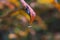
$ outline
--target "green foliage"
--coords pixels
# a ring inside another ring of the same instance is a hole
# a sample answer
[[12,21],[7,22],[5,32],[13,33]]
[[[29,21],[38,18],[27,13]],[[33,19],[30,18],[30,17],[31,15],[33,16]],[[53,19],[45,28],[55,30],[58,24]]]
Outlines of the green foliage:
[[60,0],[57,0],[59,4],[60,4]]
[[29,3],[33,0],[24,0],[28,3]]

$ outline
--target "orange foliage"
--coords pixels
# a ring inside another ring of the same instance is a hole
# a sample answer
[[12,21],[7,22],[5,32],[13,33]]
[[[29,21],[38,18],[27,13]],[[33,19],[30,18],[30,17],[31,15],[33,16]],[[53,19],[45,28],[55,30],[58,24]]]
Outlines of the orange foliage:
[[60,4],[54,0],[53,0],[52,4],[58,9],[59,12],[60,10]]

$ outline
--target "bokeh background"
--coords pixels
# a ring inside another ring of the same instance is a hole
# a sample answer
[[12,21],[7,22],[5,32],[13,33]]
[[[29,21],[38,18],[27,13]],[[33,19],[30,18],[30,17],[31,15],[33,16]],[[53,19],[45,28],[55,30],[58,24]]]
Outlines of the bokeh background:
[[[1,17],[7,14],[4,14],[8,11],[12,11],[8,9],[6,9],[8,7],[5,7],[5,9],[3,7],[0,6],[1,11],[0,9],[0,40],[60,40],[60,0],[25,0],[32,8],[33,10],[34,8],[34,12],[35,11],[37,16],[36,17],[32,25],[33,30],[30,30],[30,29],[26,27],[26,23],[24,26],[23,24],[25,23],[23,23],[16,18],[17,17],[12,15],[11,17],[5,16],[7,17]],[[2,4],[1,3],[0,1],[0,4],[1,5],[4,5]],[[2,10],[1,8],[2,8],[3,8]],[[15,1],[16,0],[14,0],[14,1]],[[17,3],[17,5],[18,5],[18,4]],[[24,12],[23,11],[23,13],[24,13]],[[19,16],[18,15],[18,17],[19,17]],[[23,17],[23,19],[24,19],[24,18]]]

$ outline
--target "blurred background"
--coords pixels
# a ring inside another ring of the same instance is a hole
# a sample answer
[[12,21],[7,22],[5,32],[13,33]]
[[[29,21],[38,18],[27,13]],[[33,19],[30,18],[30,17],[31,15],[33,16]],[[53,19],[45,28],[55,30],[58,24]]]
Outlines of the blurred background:
[[[34,9],[35,12],[36,12],[36,14],[37,15],[32,25],[33,30],[32,29],[31,30],[26,25],[28,25],[28,23],[23,23],[22,20],[19,20],[19,18],[21,18],[26,21],[24,18],[24,17],[21,16],[21,17],[19,15],[18,13],[19,13],[19,11],[21,11],[21,10],[17,10],[17,9],[15,9],[15,11],[10,10],[13,9],[14,7],[11,6],[10,9],[8,8],[9,6],[7,2],[8,7],[7,6],[5,6],[5,4],[3,4],[4,3],[4,1],[9,1],[9,2],[13,2],[11,4],[13,4],[15,6],[15,3],[17,7],[16,8],[19,8],[19,7],[23,8],[22,5],[20,7],[19,4],[20,4],[19,1],[16,0],[4,0],[2,1],[2,0],[0,0],[0,40],[60,40],[60,0],[25,0],[32,7],[32,9]],[[11,14],[7,15],[8,13],[13,13],[12,15]],[[24,13],[24,11],[21,12]],[[16,13],[15,15],[14,13]],[[12,11],[12,12],[11,12]],[[17,12],[16,11],[17,11]],[[17,14],[18,14],[18,15]]]

